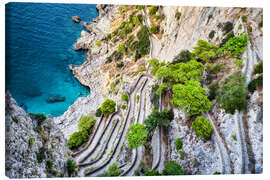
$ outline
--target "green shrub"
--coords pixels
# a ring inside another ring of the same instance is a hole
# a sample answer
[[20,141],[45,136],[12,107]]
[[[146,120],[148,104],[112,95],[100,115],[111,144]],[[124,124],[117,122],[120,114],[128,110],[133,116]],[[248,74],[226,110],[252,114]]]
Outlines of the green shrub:
[[249,82],[248,86],[248,90],[250,93],[254,93],[254,92],[257,88],[257,86],[261,87],[263,84],[263,77],[261,74],[260,76],[254,79],[250,82]]
[[144,126],[140,124],[136,123],[138,124],[135,124],[130,126],[130,130],[128,134],[127,135],[128,143],[128,147],[131,149],[133,149],[140,146],[145,144],[146,142],[147,136],[147,132]]
[[158,80],[162,80],[163,79],[166,83],[171,84],[181,83],[185,82],[189,80],[197,80],[197,81],[201,80],[202,74],[204,70],[204,67],[202,63],[198,62],[195,60],[191,60],[186,63],[183,63],[171,64],[165,67],[161,67],[157,70],[156,75],[156,76]]
[[175,143],[174,143],[177,151],[181,150],[183,145],[181,138],[176,138]]
[[96,46],[100,47],[101,45],[101,43],[98,39],[96,42]]
[[175,17],[178,21],[181,17],[181,12],[176,12]]
[[51,173],[53,170],[53,161],[51,160],[47,160],[46,163],[46,167],[47,171]]
[[126,54],[127,52],[127,48],[126,50],[125,44],[119,44],[118,48],[118,52],[120,52],[122,54]]
[[34,113],[30,113],[28,114],[31,118],[32,119],[38,120],[37,121],[38,126],[39,126],[43,123],[42,122],[46,120],[46,116],[44,114]]
[[215,44],[211,43],[207,43],[209,42],[202,40],[198,40],[197,42],[197,46],[193,47],[195,55],[199,58],[205,62],[208,62],[209,60],[213,60],[217,58],[218,57],[218,53],[217,52],[218,48]]
[[156,34],[158,32],[158,28],[154,23],[152,26],[151,24],[150,31],[152,34]]
[[197,117],[195,121],[192,122],[192,128],[196,133],[196,135],[203,138],[207,138],[207,139],[211,137],[211,134],[213,130],[213,128],[210,122],[202,116],[198,116],[200,117]]
[[145,6],[143,5],[136,5],[136,9],[141,10],[145,8]]
[[233,23],[228,21],[223,24],[223,29],[221,30],[225,33],[223,34],[226,34],[233,30]]
[[263,61],[261,61],[255,66],[253,74],[259,74],[263,73]]
[[153,75],[155,75],[159,68],[166,65],[164,62],[159,63],[159,60],[155,58],[148,60],[149,65],[151,66],[151,71],[149,72]]
[[69,177],[76,172],[76,170],[77,166],[75,162],[74,163],[72,159],[68,159],[66,162],[66,167],[68,174]]
[[136,102],[139,102],[140,95],[138,93],[136,96]]
[[225,43],[226,45],[226,43],[229,39],[234,37],[234,33],[232,32],[231,32],[227,34],[225,38],[223,38],[221,43],[220,43],[219,47],[222,47]]
[[118,63],[116,65],[117,68],[122,68],[124,65],[124,63],[122,62]]
[[106,99],[101,106],[101,108],[100,108],[102,113],[104,116],[108,116],[109,115],[115,111],[115,107],[116,103],[112,100],[110,99]]
[[252,26],[248,26],[248,27],[247,29],[250,34],[252,31]]
[[236,135],[232,135],[232,139],[236,141],[237,139],[236,140]]
[[224,26],[223,25],[222,23],[218,23],[217,28],[220,29]]
[[221,91],[218,93],[217,100],[218,105],[222,108],[225,109],[226,113],[229,113],[234,114],[236,110],[242,110],[246,107],[247,101],[246,103],[246,98],[247,94],[245,82],[245,77],[240,74],[241,73],[237,73],[230,76],[226,79],[224,81],[221,86]]
[[218,91],[218,87],[219,89],[218,84],[217,82],[216,84],[210,85],[209,89],[210,91],[208,97],[209,100],[211,101],[215,99],[217,95]]
[[173,58],[172,64],[181,63],[185,63],[193,59],[195,59],[195,54],[192,53],[188,50],[182,50],[180,53]]
[[142,57],[150,53],[150,43],[149,34],[147,26],[142,26],[140,30],[139,30],[137,34],[138,40],[137,44],[136,45],[136,53],[138,54],[137,57]]
[[213,174],[215,175],[219,175],[223,173],[217,171]]
[[144,176],[161,176],[161,175],[158,170],[150,170],[152,171],[148,171],[144,172]]
[[105,174],[110,177],[117,176],[121,175],[120,174],[119,168],[118,168],[116,163],[112,163],[109,167],[107,171],[105,171]]
[[122,59],[123,58],[123,54],[120,52],[116,51],[115,50],[111,56],[115,59],[114,60],[118,61]]
[[150,115],[146,118],[144,122],[146,130],[150,133],[154,131],[157,128],[155,127],[160,127],[162,126],[167,127],[169,124],[172,119],[173,121],[174,116],[173,111],[164,110],[160,112],[156,109],[154,109]]
[[82,116],[79,121],[78,124],[79,131],[87,131],[89,133],[91,131],[95,124],[96,120],[91,116]]
[[244,52],[248,43],[249,38],[248,37],[246,34],[240,34],[239,36],[235,36],[229,39],[218,51],[220,53],[228,54],[229,55],[233,55],[234,57],[238,57],[240,54]]
[[156,86],[153,86],[151,91],[150,98],[151,104],[154,105],[154,109],[158,109],[159,107],[159,96],[160,95],[156,94],[157,88],[158,90],[158,85],[154,85]]
[[102,113],[101,109],[99,107],[96,111],[95,115],[97,116],[95,117],[101,117]]
[[74,149],[80,146],[85,142],[88,140],[88,132],[86,131],[78,131],[80,132],[76,132],[72,133],[68,140],[68,148],[70,149]]
[[206,69],[207,73],[212,74],[216,74],[220,72],[222,67],[226,64],[222,63],[219,63],[221,64],[216,64],[218,65],[214,66],[211,64],[207,64],[207,65]]
[[174,161],[168,161],[165,165],[164,169],[162,173],[164,175],[184,175],[184,173],[181,166],[177,163]]
[[122,105],[121,107],[122,109],[126,109],[128,107],[126,105]]
[[184,112],[190,115],[195,115],[199,114],[203,112],[209,111],[212,105],[206,95],[207,92],[206,89],[202,88],[200,82],[194,80],[190,80],[190,81],[185,82],[185,84],[177,84],[172,86],[173,97],[171,101],[171,103],[181,107],[182,109],[183,107]]
[[213,39],[213,37],[214,37],[216,32],[213,30],[209,33],[209,36],[207,36],[211,39]]
[[121,99],[123,99],[121,100],[128,103],[129,99],[127,95],[125,94],[127,93],[122,93]]
[[158,6],[152,6],[150,9],[149,13],[151,16],[155,15],[158,10]]
[[245,15],[241,17],[242,21],[245,22],[247,21],[247,15],[246,17]]
[[28,143],[31,148],[34,143],[35,139],[33,136],[30,136],[28,142]]
[[238,30],[242,30],[242,24],[239,24],[238,29]]
[[45,155],[46,149],[43,147],[42,146],[36,154],[38,163],[40,163],[45,159]]

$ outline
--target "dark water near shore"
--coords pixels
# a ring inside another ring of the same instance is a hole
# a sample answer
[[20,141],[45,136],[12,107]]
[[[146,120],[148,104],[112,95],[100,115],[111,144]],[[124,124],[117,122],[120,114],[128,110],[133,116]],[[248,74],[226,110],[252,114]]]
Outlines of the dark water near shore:
[[[8,3],[6,6],[6,90],[9,90],[18,103],[28,112],[35,113],[44,113],[53,116],[58,116],[64,113],[68,108],[79,97],[89,95],[89,88],[82,86],[72,74],[68,67],[69,64],[77,65],[83,63],[85,58],[85,52],[77,52],[73,50],[73,45],[80,36],[80,32],[84,29],[82,25],[76,23],[71,20],[72,16],[78,15],[84,21],[89,22],[98,15],[96,9],[96,5],[86,4],[59,4],[37,3]],[[45,102],[48,98],[56,95],[60,95],[66,98],[64,102],[50,103]]]

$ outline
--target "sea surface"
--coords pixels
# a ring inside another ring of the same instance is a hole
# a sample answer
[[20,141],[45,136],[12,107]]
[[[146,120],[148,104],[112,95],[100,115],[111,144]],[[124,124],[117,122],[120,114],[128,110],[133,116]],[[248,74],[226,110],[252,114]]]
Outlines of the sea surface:
[[[25,109],[29,113],[43,113],[49,116],[54,117],[61,115],[75,102],[78,97],[87,96],[90,92],[89,88],[85,87],[74,77],[69,69],[68,65],[78,65],[84,63],[86,52],[73,50],[73,45],[80,36],[81,32],[84,28],[82,24],[78,24],[72,21],[72,16],[78,16],[84,21],[89,22],[98,15],[95,4],[63,4],[41,3],[8,3],[6,6],[6,83],[6,90],[9,90],[19,105]],[[48,103],[47,99],[55,96],[59,96],[66,99],[62,102]]]

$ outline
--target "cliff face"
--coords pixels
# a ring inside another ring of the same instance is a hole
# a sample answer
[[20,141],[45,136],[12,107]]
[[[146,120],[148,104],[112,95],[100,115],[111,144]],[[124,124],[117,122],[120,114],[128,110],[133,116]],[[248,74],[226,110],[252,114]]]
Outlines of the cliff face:
[[[50,119],[46,120],[39,126],[37,126],[37,122],[34,118],[33,121],[28,114],[20,107],[18,106],[16,102],[7,91],[6,96],[6,108],[5,121],[6,125],[5,144],[5,151],[6,149],[5,160],[6,176],[11,178],[52,177],[64,175],[67,176],[67,173],[65,171],[65,164],[68,157],[69,159],[69,151],[66,147],[66,141],[61,132],[55,124]],[[48,170],[46,166],[46,161],[51,160],[53,161],[52,171]],[[30,139],[32,139],[32,143],[30,143]]]

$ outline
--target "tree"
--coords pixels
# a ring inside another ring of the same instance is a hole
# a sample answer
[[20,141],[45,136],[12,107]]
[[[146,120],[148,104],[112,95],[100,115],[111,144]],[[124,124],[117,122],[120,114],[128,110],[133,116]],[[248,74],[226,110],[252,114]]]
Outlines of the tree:
[[173,99],[172,97],[171,103],[181,107],[185,112],[192,116],[193,115],[199,114],[203,112],[209,111],[212,105],[206,95],[207,92],[206,89],[202,88],[199,82],[194,80],[190,80],[190,81],[185,82],[185,84],[179,84],[173,85],[172,89],[173,93]]
[[173,111],[164,110],[160,112],[156,109],[154,109],[150,115],[147,118],[144,122],[145,123],[145,127],[149,133],[153,132],[156,128],[157,127],[165,126],[166,127],[168,126],[171,120],[173,120],[174,116]]
[[130,126],[130,130],[128,134],[127,133],[128,145],[131,150],[132,149],[133,149],[142,145],[146,143],[147,133],[147,132],[144,126],[140,124],[136,123],[138,124],[135,124]]
[[87,131],[89,133],[95,124],[96,120],[91,116],[82,116],[79,121],[78,124],[79,131]]
[[211,134],[213,130],[213,128],[210,122],[202,116],[200,116],[196,118],[196,120],[192,122],[192,128],[196,133],[197,136],[204,138],[210,138]]
[[88,140],[88,132],[86,131],[80,131],[72,133],[68,140],[68,147],[69,149],[73,149],[78,147]]
[[129,99],[127,95],[124,93],[123,92],[121,98],[122,100],[123,101],[128,103]]
[[197,46],[193,47],[195,55],[199,58],[205,62],[209,62],[208,61],[216,59],[218,57],[218,53],[217,52],[218,48],[215,44],[211,43],[209,43],[206,41],[202,40],[198,40],[197,42]]
[[68,159],[66,162],[66,167],[68,174],[69,178],[74,172],[75,174],[76,170],[77,166],[75,162],[74,163],[72,159]]
[[161,67],[159,68],[156,73],[157,79],[161,80],[162,79],[167,83],[171,84],[182,83],[186,81],[191,80],[193,79],[198,81],[201,79],[204,69],[204,67],[202,63],[198,62],[195,60],[191,60],[186,63],[183,63],[171,64],[166,67],[167,66]]
[[158,31],[158,27],[154,24],[152,25],[151,25],[150,29],[149,29],[152,34],[156,34]]
[[165,165],[164,169],[162,173],[164,175],[184,175],[184,173],[181,166],[177,163],[174,161],[168,161]]
[[183,146],[181,138],[176,138],[175,143],[174,143],[177,151],[178,151],[183,148],[181,147]]
[[221,86],[221,92],[220,90],[217,97],[217,101],[218,105],[226,111],[226,113],[229,113],[234,114],[236,110],[239,110],[240,111],[246,107],[247,103],[246,99],[247,93],[245,82],[245,77],[240,74],[241,73],[237,73],[230,76],[226,79],[224,81]]
[[111,177],[114,176],[119,176],[120,174],[119,168],[118,168],[116,163],[112,163],[109,167],[110,168],[106,171],[105,172],[106,175]]
[[159,68],[166,65],[166,63],[164,62],[159,63],[159,60],[155,58],[148,60],[149,65],[151,66],[151,71],[149,72],[153,75],[155,75]]
[[150,171],[146,171],[144,174],[144,176],[161,176],[161,175],[158,170],[152,170]]
[[195,54],[190,52],[189,50],[182,50],[180,53],[173,58],[173,62],[172,62],[173,64],[180,63],[185,63],[193,59],[195,59]]
[[108,116],[110,114],[115,111],[115,107],[116,103],[112,100],[110,99],[106,99],[101,106],[101,108],[100,108],[102,113],[104,116]]
[[101,117],[102,113],[101,109],[99,107],[96,111],[95,115],[97,116],[95,117]]

